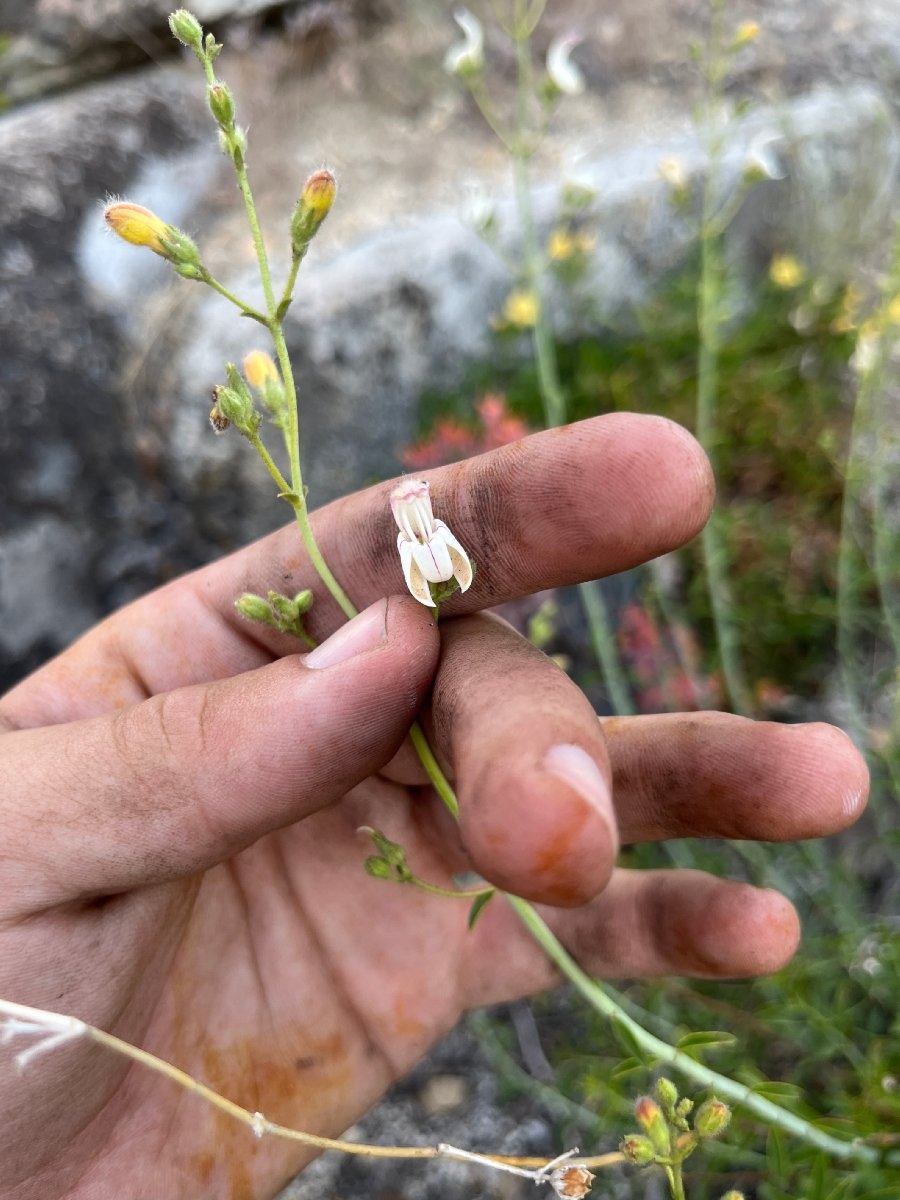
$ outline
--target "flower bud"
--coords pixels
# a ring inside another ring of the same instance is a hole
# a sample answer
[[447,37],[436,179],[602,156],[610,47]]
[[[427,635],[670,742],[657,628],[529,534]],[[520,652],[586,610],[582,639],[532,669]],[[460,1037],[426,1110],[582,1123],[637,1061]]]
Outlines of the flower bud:
[[721,1200],[745,1200],[745,1194],[735,1189],[731,1189],[722,1196]]
[[325,168],[311,175],[305,184],[291,220],[291,237],[293,254],[297,257],[302,257],[306,252],[310,243],[332,207],[336,193],[336,181],[334,175]]
[[266,384],[270,382],[281,383],[276,365],[270,355],[263,351],[255,350],[247,354],[243,361],[244,373],[248,383],[256,390],[260,392],[264,391]]
[[207,97],[210,110],[215,120],[224,128],[230,127],[234,123],[235,109],[233,96],[230,89],[226,84],[218,82],[209,86],[207,92]]
[[371,876],[376,878],[393,880],[395,878],[393,869],[385,859],[373,856],[365,860],[364,867],[365,871]]
[[703,1138],[715,1137],[725,1129],[731,1120],[731,1109],[723,1102],[713,1097],[699,1106],[694,1117],[694,1128],[697,1134]]
[[276,365],[270,356],[263,351],[256,350],[249,353],[243,360],[244,376],[259,397],[272,417],[276,418],[275,423],[280,423],[277,419],[284,413],[287,397]]
[[669,1128],[660,1106],[650,1096],[643,1096],[636,1102],[634,1113],[638,1123],[648,1136],[657,1154],[668,1155],[671,1149],[671,1141]]
[[620,1150],[628,1161],[639,1166],[647,1165],[655,1161],[656,1155],[653,1144],[648,1137],[640,1134],[628,1134],[620,1144]]
[[263,597],[250,593],[243,593],[235,602],[235,607],[240,615],[248,619],[262,622],[270,625],[274,624],[271,608],[267,601]]
[[656,1084],[656,1093],[659,1100],[666,1112],[673,1111],[678,1101],[678,1094],[677,1089],[673,1082],[667,1078],[661,1077]]
[[162,257],[170,259],[169,238],[172,227],[168,225],[150,210],[140,205],[129,202],[115,202],[106,207],[104,217],[108,228],[125,241],[134,245],[147,247]]
[[185,9],[178,9],[169,16],[169,27],[174,37],[184,45],[197,52],[201,51],[203,36],[203,30],[197,18],[189,11]]
[[239,431],[246,435],[252,435],[258,429],[261,418],[254,408],[252,400],[248,392],[245,396],[233,388],[220,385],[216,385],[215,392],[215,407],[219,410],[220,417],[234,424]]
[[549,1178],[550,1184],[557,1196],[564,1200],[581,1200],[590,1190],[592,1181],[596,1176],[583,1166],[575,1164],[559,1166],[551,1174]]

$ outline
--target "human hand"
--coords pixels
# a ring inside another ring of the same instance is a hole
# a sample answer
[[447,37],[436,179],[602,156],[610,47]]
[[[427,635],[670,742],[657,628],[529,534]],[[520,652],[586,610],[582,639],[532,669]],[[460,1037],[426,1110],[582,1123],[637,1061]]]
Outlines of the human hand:
[[[321,641],[339,627],[340,613],[318,586],[292,526],[116,613],[0,702],[3,855],[0,859],[0,996],[73,1014],[167,1058],[239,1103],[280,1123],[332,1135],[348,1126],[469,1007],[522,995],[553,983],[552,967],[502,902],[490,904],[469,934],[466,904],[369,878],[361,867],[371,848],[357,828],[372,825],[404,846],[416,874],[440,885],[467,867],[507,890],[553,906],[544,914],[584,967],[601,975],[746,975],[774,970],[793,954],[798,934],[795,911],[777,894],[691,872],[629,872],[614,869],[617,842],[693,836],[783,840],[827,834],[854,820],[866,800],[866,768],[844,735],[826,726],[785,727],[711,713],[598,721],[577,687],[512,630],[479,610],[516,595],[620,571],[688,541],[707,519],[713,487],[703,454],[687,433],[660,419],[617,415],[550,432],[429,475],[436,509],[480,565],[473,588],[447,604],[439,635],[428,610],[397,593],[402,583],[385,484],[331,505],[313,520],[326,558],[363,614],[305,660],[292,639],[239,620],[232,602],[244,590],[317,591],[307,627]],[[43,1058],[19,1078],[0,1057],[0,1197],[10,1200],[269,1197],[309,1158],[303,1147],[253,1136],[167,1081],[78,1041]],[[461,807],[459,830],[429,791],[402,739],[431,689],[434,744],[454,774]]]

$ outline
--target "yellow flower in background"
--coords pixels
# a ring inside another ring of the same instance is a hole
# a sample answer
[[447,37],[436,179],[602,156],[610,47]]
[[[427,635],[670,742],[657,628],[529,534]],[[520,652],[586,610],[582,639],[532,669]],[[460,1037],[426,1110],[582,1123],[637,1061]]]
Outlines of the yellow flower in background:
[[885,310],[886,320],[887,324],[900,324],[900,293],[891,299],[888,303]]
[[749,20],[739,25],[734,38],[733,45],[735,49],[745,46],[755,41],[759,36],[761,31],[759,23],[755,21]]
[[769,274],[771,280],[777,287],[787,290],[798,287],[804,280],[806,276],[803,266],[793,255],[777,255],[770,263]]
[[150,210],[140,205],[129,202],[117,202],[109,205],[106,209],[104,215],[107,226],[118,236],[130,244],[146,247],[165,258],[172,259],[171,251],[167,246],[171,238],[171,228]]
[[554,262],[565,262],[577,256],[584,256],[590,253],[596,246],[596,236],[583,232],[574,233],[564,228],[560,228],[553,231],[547,243],[547,255]]
[[531,328],[536,324],[538,313],[538,301],[536,296],[531,290],[517,289],[510,293],[505,303],[502,313],[502,321],[509,326],[522,329]]
[[556,261],[564,261],[572,257],[576,251],[576,240],[566,229],[558,229],[553,231],[548,241],[547,252],[550,259]]

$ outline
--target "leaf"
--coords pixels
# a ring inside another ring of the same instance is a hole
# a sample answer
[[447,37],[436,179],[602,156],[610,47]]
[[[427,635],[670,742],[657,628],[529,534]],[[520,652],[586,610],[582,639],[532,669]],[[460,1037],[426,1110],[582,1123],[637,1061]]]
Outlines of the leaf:
[[631,1056],[622,1060],[613,1069],[610,1074],[610,1079],[616,1079],[621,1078],[638,1070],[644,1071],[648,1068],[645,1061],[639,1058]]
[[630,1058],[636,1058],[645,1068],[652,1068],[657,1060],[646,1053],[628,1026],[619,1020],[612,1020],[612,1030],[619,1044]]
[[467,923],[469,931],[473,928],[480,914],[496,893],[496,889],[491,889],[481,893],[475,899],[470,909]]
[[802,1089],[790,1083],[775,1081],[765,1081],[754,1085],[751,1089],[752,1092],[776,1103],[781,1103],[787,1101],[799,1101],[802,1097]]
[[721,1046],[733,1046],[737,1040],[734,1035],[726,1031],[698,1031],[687,1034],[678,1041],[676,1047],[681,1052],[689,1053],[706,1048]]

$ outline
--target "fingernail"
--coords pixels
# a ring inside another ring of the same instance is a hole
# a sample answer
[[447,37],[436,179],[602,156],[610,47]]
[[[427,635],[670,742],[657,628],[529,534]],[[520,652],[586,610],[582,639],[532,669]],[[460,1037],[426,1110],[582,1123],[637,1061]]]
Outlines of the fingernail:
[[616,826],[610,790],[606,780],[592,757],[580,746],[573,744],[556,744],[545,753],[542,762],[544,769],[565,783],[595,807],[609,824],[611,830],[615,831]]
[[333,666],[378,647],[387,641],[386,621],[387,611],[387,600],[381,600],[345,624],[306,656],[304,662],[307,667],[319,669]]

